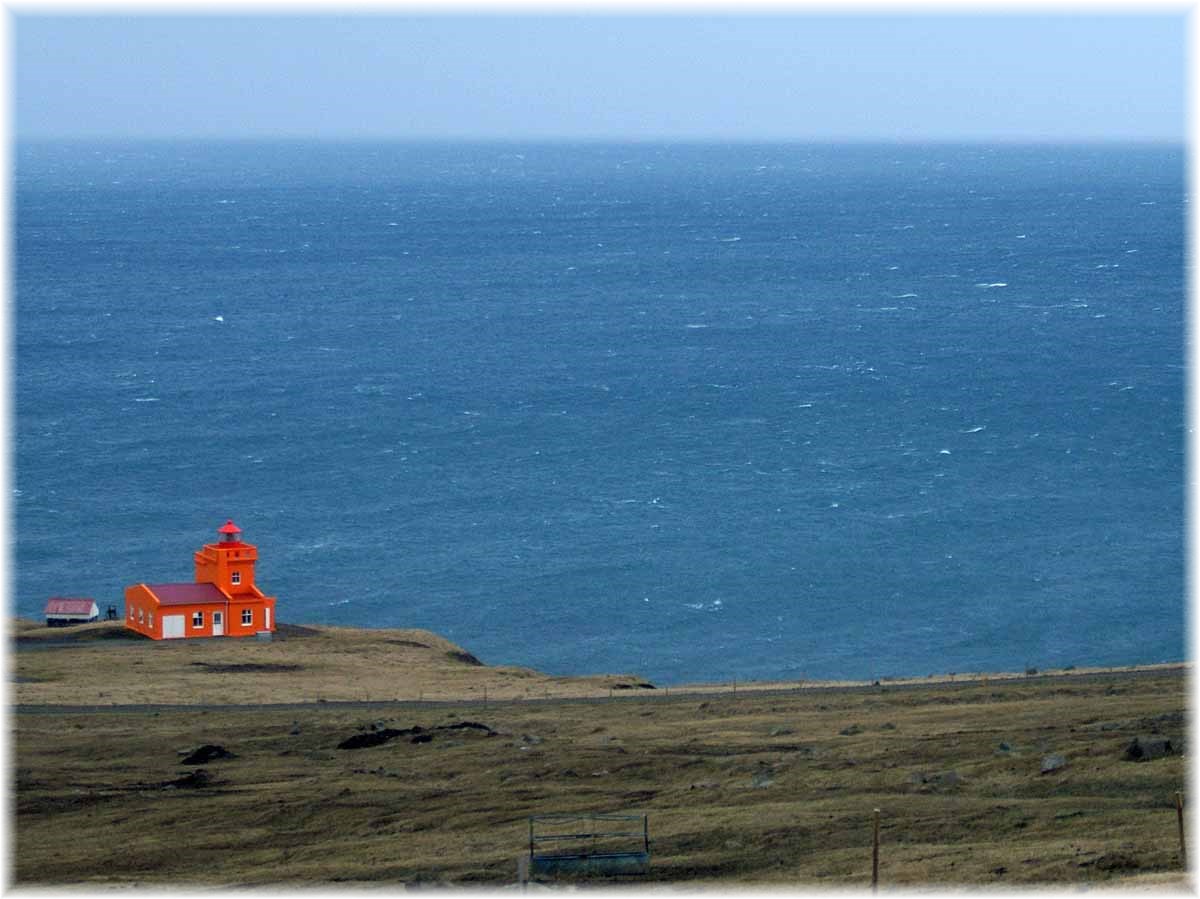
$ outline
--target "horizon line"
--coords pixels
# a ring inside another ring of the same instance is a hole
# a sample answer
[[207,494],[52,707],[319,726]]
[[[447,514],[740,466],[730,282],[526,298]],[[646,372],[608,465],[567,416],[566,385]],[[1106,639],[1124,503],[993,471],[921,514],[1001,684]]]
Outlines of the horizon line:
[[933,135],[917,137],[855,136],[705,136],[701,135],[683,136],[659,135],[635,136],[532,135],[528,136],[488,135],[309,134],[279,133],[269,134],[50,134],[13,135],[14,143],[61,142],[277,142],[451,144],[588,144],[595,145],[664,144],[885,145],[892,146],[940,144],[945,145],[1010,145],[1017,146],[1121,144],[1187,146],[1189,137],[1084,135],[1055,137],[1010,135],[978,136]]

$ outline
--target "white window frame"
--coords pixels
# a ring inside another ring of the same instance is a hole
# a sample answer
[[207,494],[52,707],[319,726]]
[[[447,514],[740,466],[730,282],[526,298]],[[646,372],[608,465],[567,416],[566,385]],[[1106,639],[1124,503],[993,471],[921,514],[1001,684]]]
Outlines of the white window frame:
[[204,625],[204,611],[194,611],[192,614],[192,628],[202,628]]
[[231,572],[231,585],[241,585],[241,572],[236,570]]
[[253,609],[242,609],[241,614],[241,620],[242,626],[253,626]]

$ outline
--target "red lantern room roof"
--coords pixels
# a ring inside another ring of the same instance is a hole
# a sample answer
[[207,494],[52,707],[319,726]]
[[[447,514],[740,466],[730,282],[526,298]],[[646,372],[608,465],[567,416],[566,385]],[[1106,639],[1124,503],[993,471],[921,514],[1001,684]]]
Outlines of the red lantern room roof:
[[233,535],[241,533],[241,529],[234,524],[230,519],[225,524],[218,529],[218,533],[225,535]]

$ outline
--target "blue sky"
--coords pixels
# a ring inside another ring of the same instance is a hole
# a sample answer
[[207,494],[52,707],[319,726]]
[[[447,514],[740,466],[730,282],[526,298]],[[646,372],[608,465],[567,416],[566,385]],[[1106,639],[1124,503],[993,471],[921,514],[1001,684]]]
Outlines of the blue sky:
[[1027,13],[830,15],[800,10],[751,15],[694,12],[665,14],[469,13],[440,16],[392,13],[174,16],[135,11],[124,15],[18,14],[13,20],[13,126],[17,138],[57,136],[571,139],[866,140],[1184,140],[1187,22],[1183,11],[1136,15],[1097,12],[1047,16]]

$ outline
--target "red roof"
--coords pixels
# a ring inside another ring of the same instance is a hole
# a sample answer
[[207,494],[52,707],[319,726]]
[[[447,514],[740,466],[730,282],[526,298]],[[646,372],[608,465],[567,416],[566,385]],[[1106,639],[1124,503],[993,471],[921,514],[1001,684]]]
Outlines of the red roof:
[[241,529],[236,526],[230,519],[225,524],[218,529],[218,533],[225,534],[234,534],[241,533]]
[[181,605],[207,603],[223,603],[227,602],[227,597],[221,590],[211,583],[170,583],[166,584],[146,584],[148,588],[158,600],[161,605]]
[[45,614],[49,615],[56,614],[76,614],[91,615],[96,602],[89,598],[75,598],[53,597],[48,600],[45,609]]

